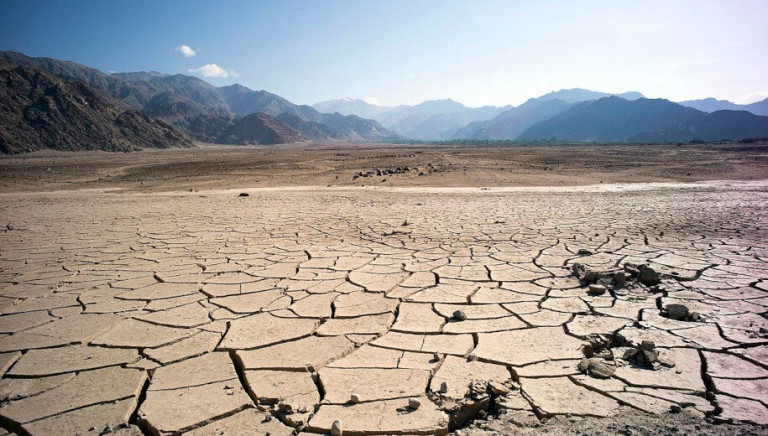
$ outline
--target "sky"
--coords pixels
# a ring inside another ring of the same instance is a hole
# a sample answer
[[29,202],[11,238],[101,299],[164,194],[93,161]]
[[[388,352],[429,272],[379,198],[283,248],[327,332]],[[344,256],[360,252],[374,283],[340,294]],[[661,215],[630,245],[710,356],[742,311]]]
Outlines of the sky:
[[239,83],[253,89],[265,89],[301,105],[349,96],[385,105],[414,104],[430,99],[451,98],[470,106],[519,104],[530,98],[555,90],[578,87],[607,92],[639,91],[648,97],[677,101],[710,97],[746,103],[768,98],[768,1],[764,0],[522,1],[379,0],[265,1],[86,0],[74,1],[4,0],[0,5],[0,50],[15,50],[26,54],[75,61],[107,72],[154,71],[196,75],[218,86]]

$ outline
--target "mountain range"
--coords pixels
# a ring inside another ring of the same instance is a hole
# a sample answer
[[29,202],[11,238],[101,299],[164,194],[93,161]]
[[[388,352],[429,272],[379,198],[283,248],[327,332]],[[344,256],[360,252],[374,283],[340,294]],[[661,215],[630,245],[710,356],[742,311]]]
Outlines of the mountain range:
[[63,81],[57,77],[39,70],[0,62],[0,136],[0,153],[18,153],[44,149],[77,150],[129,151],[145,147],[160,148],[192,146],[192,142],[168,124],[136,110],[124,110],[81,81]]
[[313,106],[331,110],[343,110],[347,113],[363,110],[384,126],[408,139],[419,140],[471,139],[486,140],[549,140],[554,139],[572,141],[671,141],[737,139],[768,136],[763,128],[768,114],[768,99],[748,105],[739,105],[726,101],[711,99],[689,101],[677,103],[662,99],[648,99],[638,92],[613,94],[576,88],[556,91],[528,100],[519,106],[470,108],[452,100],[432,100],[414,106],[380,107],[378,113],[372,110],[377,107],[360,100],[346,99],[329,101]]
[[225,144],[276,144],[307,141],[383,141],[395,139],[432,140],[471,139],[486,140],[646,141],[675,142],[693,140],[743,139],[749,137],[768,137],[768,99],[747,106],[714,99],[695,100],[676,103],[662,99],[648,99],[637,92],[614,94],[575,88],[552,92],[529,100],[518,106],[472,108],[450,99],[426,101],[418,105],[380,106],[354,99],[329,100],[311,106],[295,104],[280,96],[263,90],[255,91],[239,84],[217,87],[196,77],[181,74],[171,75],[152,71],[108,74],[77,63],[6,51],[0,53],[0,96],[0,152],[13,153],[48,148],[65,150],[96,149],[117,151],[145,147],[182,147],[192,145],[192,140]]
[[[323,114],[308,106],[297,105],[275,94],[264,91],[255,91],[240,85],[216,87],[196,77],[179,74],[171,75],[156,72],[106,73],[77,63],[41,57],[35,58],[16,52],[0,52],[0,62],[16,67],[20,66],[48,74],[53,77],[83,86],[95,92],[118,111],[133,110],[168,124],[190,139],[207,142],[251,143],[252,138],[234,138],[230,128],[250,114],[262,113],[274,118],[273,122],[265,123],[263,118],[248,118],[256,128],[268,129],[278,127],[279,132],[264,132],[265,137],[282,137],[281,133],[289,132],[286,126],[301,133],[298,137],[292,133],[284,137],[295,141],[313,140],[317,141],[338,140],[370,141],[397,137],[373,120],[364,119],[355,115]],[[24,113],[26,107],[16,107],[14,113]],[[235,132],[245,132],[253,129],[234,129]],[[24,149],[22,145],[12,149]]]
[[706,98],[706,99],[683,101],[679,102],[679,104],[697,109],[704,112],[713,112],[722,110],[743,111],[747,111],[759,116],[768,116],[768,98],[751,104],[741,105],[725,100],[720,100],[713,98]]

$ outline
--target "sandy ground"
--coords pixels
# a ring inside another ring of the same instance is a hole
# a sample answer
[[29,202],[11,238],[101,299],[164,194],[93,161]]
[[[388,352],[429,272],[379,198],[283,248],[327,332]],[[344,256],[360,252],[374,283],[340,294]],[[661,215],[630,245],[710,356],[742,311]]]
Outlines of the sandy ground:
[[[337,150],[208,148],[129,155],[83,154],[41,154],[3,160],[0,247],[0,427],[18,434],[298,435],[330,433],[336,421],[345,434],[648,434],[767,434],[768,426],[768,184],[762,147],[725,149],[660,147],[643,151],[626,146],[601,149],[448,149],[368,148]],[[408,165],[425,172],[352,178],[361,171]]]
[[[644,146],[630,145],[610,146],[442,147],[373,146],[369,145],[250,147],[201,146],[187,150],[148,150],[126,154],[99,152],[64,153],[46,152],[0,158],[0,191],[99,188],[117,187],[144,191],[285,186],[358,186],[362,185],[479,187],[488,186],[557,186],[617,183],[719,180],[758,180],[768,177],[768,145],[745,145],[725,144],[693,146]],[[376,170],[395,170],[406,166],[415,170],[400,173],[353,179],[354,174]]]

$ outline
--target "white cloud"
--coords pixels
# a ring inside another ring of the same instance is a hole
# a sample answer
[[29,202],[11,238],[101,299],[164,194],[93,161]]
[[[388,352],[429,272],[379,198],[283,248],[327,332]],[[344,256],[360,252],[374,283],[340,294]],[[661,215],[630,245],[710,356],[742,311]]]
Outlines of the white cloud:
[[238,77],[238,74],[236,72],[222,68],[215,64],[207,64],[195,69],[189,69],[189,72],[198,74],[202,76],[207,78],[214,77],[221,78],[234,77]]
[[194,56],[198,54],[198,50],[192,49],[190,46],[186,45],[182,45],[177,47],[176,46],[176,50],[181,53],[184,57],[189,58]]
[[415,77],[416,76],[412,73],[410,73],[406,75],[406,78],[409,79],[414,79]]
[[379,102],[377,97],[367,97],[369,98],[365,98],[362,100],[369,104],[374,105],[379,105]]
[[763,100],[768,98],[768,91],[756,91],[738,98],[734,100],[735,103],[740,104],[748,104]]

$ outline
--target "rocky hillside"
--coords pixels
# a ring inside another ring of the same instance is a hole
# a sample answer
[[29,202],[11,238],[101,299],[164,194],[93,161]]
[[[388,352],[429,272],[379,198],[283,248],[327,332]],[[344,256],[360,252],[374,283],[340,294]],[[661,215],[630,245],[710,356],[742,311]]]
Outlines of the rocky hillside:
[[49,148],[57,150],[87,150],[128,151],[143,147],[162,148],[192,146],[191,142],[169,125],[138,111],[116,107],[112,102],[81,81],[67,81],[32,68],[0,63],[0,153],[19,153]]
[[[119,107],[130,108],[143,111],[176,127],[190,138],[202,141],[211,141],[221,136],[224,130],[231,126],[235,118],[254,113],[262,112],[273,117],[286,113],[297,117],[296,123],[303,122],[323,124],[330,130],[329,138],[340,140],[381,140],[396,136],[375,121],[353,117],[339,118],[329,114],[323,114],[308,106],[297,105],[275,94],[264,91],[255,91],[240,85],[235,85],[218,88],[198,78],[185,75],[170,75],[153,72],[139,72],[107,74],[77,63],[41,57],[37,58],[29,57],[21,53],[6,51],[0,53],[0,60],[11,64],[35,68],[67,80],[81,80],[101,93]],[[316,125],[311,124],[306,126],[294,126],[301,131],[314,132],[318,130]],[[326,123],[326,117],[333,122],[333,128]],[[319,136],[311,134],[307,138],[312,139]]]
[[290,143],[303,141],[304,137],[300,132],[287,124],[264,113],[254,113],[246,116],[240,119],[222,133],[216,140],[217,143],[224,144],[230,144],[247,145],[251,144],[270,145]]
[[710,114],[662,99],[639,99],[630,101],[617,97],[608,97],[578,104],[548,120],[540,122],[523,132],[518,138],[525,140],[546,140],[553,139],[573,141],[636,141],[669,142],[699,140],[740,139],[752,137],[768,137],[768,117],[758,116],[745,111],[719,111]]
[[[528,100],[520,106],[511,108],[490,119],[469,124],[455,133],[453,138],[462,139],[515,139],[526,130],[539,122],[547,120],[563,112],[577,103],[590,100],[594,100],[613,95],[606,93],[576,88],[556,91]],[[639,93],[633,91],[617,95],[627,100],[633,100],[644,97]]]

